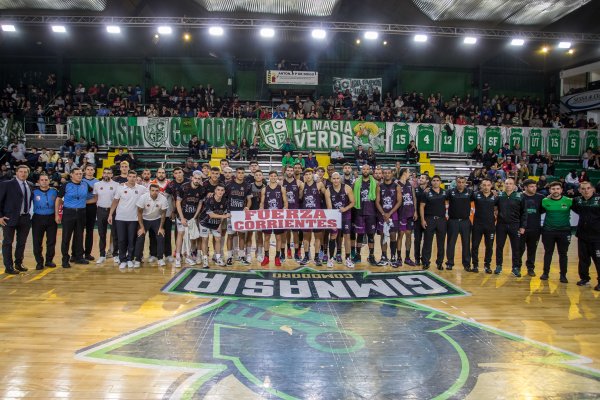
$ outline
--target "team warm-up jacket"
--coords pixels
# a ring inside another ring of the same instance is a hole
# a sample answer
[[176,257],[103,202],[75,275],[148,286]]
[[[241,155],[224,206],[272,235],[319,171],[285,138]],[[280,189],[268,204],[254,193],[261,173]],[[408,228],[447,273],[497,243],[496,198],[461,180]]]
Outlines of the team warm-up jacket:
[[498,224],[519,224],[519,228],[527,228],[527,216],[525,203],[523,193],[514,191],[509,197],[505,192],[502,191],[498,193]]
[[587,240],[591,240],[600,238],[600,194],[595,194],[588,200],[586,200],[582,197],[577,197],[573,199],[572,210],[579,215],[579,221],[576,233],[577,237],[586,239]]

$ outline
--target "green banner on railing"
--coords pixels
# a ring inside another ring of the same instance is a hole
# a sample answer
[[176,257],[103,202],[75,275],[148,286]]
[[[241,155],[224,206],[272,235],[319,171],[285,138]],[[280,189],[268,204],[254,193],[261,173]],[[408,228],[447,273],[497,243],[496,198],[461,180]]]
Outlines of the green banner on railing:
[[68,123],[68,133],[74,135],[78,138],[82,136],[88,139],[95,139],[99,145],[137,147],[186,147],[194,134],[200,139],[204,139],[212,146],[220,147],[234,140],[239,144],[244,137],[251,143],[256,131],[255,121],[248,119],[218,118],[186,118],[174,117],[170,118],[122,117],[71,117]]
[[352,151],[359,145],[363,145],[366,150],[371,147],[377,152],[385,152],[385,140],[386,134],[385,123],[341,120],[295,120],[273,119],[259,122],[259,127],[263,140],[263,144],[269,148],[277,150],[281,148],[287,138],[300,150],[312,150],[329,151],[338,147],[343,151]]

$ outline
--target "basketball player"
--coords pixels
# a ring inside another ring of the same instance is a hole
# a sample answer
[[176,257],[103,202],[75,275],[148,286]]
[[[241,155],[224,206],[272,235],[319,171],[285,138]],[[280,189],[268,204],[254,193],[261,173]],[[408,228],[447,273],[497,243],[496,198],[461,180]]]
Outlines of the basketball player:
[[[323,209],[322,201],[326,190],[322,182],[314,182],[314,172],[311,168],[307,168],[304,172],[304,186],[302,194],[302,209]],[[313,236],[314,236],[314,244],[315,254],[314,261],[316,266],[321,266],[322,263],[318,255],[322,238],[322,231],[317,229],[313,229],[311,230],[304,230],[304,247],[305,257],[300,261],[300,265],[307,265],[310,260],[310,243]]]
[[[380,261],[376,264],[379,266],[386,266],[390,264],[394,267],[399,267],[396,256],[397,248],[397,233],[399,229],[399,224],[397,211],[402,204],[402,192],[400,187],[393,179],[393,174],[391,169],[387,168],[383,171],[383,181],[377,186],[376,203],[376,207],[378,211],[377,220],[377,231],[381,239],[381,249],[382,255]],[[390,251],[391,261],[387,257],[387,244],[388,238],[390,243]],[[389,230],[389,236],[386,237],[385,231]],[[389,224],[386,230],[385,224]]]
[[422,239],[424,231],[421,224],[421,209],[422,199],[425,193],[425,190],[429,187],[430,183],[430,177],[425,174],[421,174],[418,179],[418,185],[415,189],[416,208],[418,220],[417,218],[414,228],[414,248],[415,266],[421,266],[421,261]]
[[[286,209],[288,208],[288,201],[286,191],[278,182],[278,175],[276,171],[269,171],[269,183],[262,189],[261,196],[261,209],[277,210]],[[285,247],[282,240],[283,230],[273,229],[264,231],[263,243],[268,244],[270,243],[271,234],[274,234],[276,238],[276,244],[275,249],[276,253],[275,260],[275,266],[281,266],[281,260],[285,254]],[[270,246],[265,249],[265,256],[260,266],[268,266],[270,259],[269,254]]]
[[352,212],[355,202],[351,186],[342,183],[342,179],[339,173],[335,172],[331,176],[331,186],[326,190],[325,201],[328,209],[336,209],[340,211],[341,215],[341,229],[337,230],[333,230],[330,234],[329,243],[329,258],[327,264],[328,268],[333,268],[334,264],[334,253],[337,244],[337,252],[336,261],[338,257],[341,261],[341,241],[338,241],[338,236],[343,238],[343,242],[345,250],[345,263],[347,268],[354,268],[354,264],[351,258],[351,247],[350,236],[352,220],[351,218]]
[[404,263],[409,266],[415,266],[415,262],[411,260],[410,253],[411,255],[412,232],[415,227],[415,221],[418,221],[418,216],[417,209],[415,205],[416,199],[416,195],[415,190],[408,180],[409,176],[409,171],[406,167],[399,170],[398,186],[399,185],[402,197],[402,202],[401,206],[398,210],[398,219],[399,227],[397,251],[397,263],[396,267],[402,266],[402,242],[404,237],[405,249],[405,256]]
[[[294,168],[291,166],[287,166],[285,170],[285,175],[282,184],[286,191],[288,205],[288,209],[300,209],[301,197],[304,187],[304,183],[296,179],[294,175]],[[290,239],[293,239],[294,247],[294,258],[298,263],[300,260],[300,253],[301,247],[299,239],[299,230],[294,230],[292,231],[287,231],[285,234],[287,245],[288,259],[292,258],[290,242]]]
[[[256,255],[257,261],[261,264],[264,258],[263,237],[262,232],[256,231],[247,232],[246,241],[247,251],[246,258],[249,263],[252,259],[252,252],[251,248],[252,236],[255,236]],[[250,185],[251,193],[252,193],[251,210],[256,210],[260,209],[260,204],[262,196],[262,191],[265,185],[262,170],[257,170],[254,175],[255,181]]]
[[374,255],[374,237],[376,232],[377,222],[376,216],[377,212],[375,204],[377,193],[377,182],[371,174],[371,167],[366,164],[361,167],[361,177],[355,181],[354,188],[355,202],[353,222],[356,235],[354,263],[361,263],[361,248],[366,234],[367,237],[369,252],[368,262],[373,266],[377,265]]
[[[228,200],[228,205],[229,211],[240,211],[250,209],[252,201],[252,193],[250,185],[246,184],[244,167],[237,167],[236,172],[235,179],[226,186],[226,196]],[[245,266],[249,265],[245,255],[247,251],[246,246],[246,232],[238,231],[234,231],[231,223],[231,219],[227,219],[227,241],[226,266],[233,266],[233,247],[234,237],[238,236],[238,248],[241,255],[239,260],[241,264]],[[251,232],[247,235],[251,237]]]
[[[206,196],[205,189],[201,183],[201,171],[194,171],[190,182],[183,183],[177,193],[176,207],[177,213],[176,225],[177,229],[176,249],[175,268],[181,268],[181,256],[185,230],[189,223],[197,223],[197,218],[201,210],[201,203]],[[192,242],[190,246],[187,250],[185,256],[185,262],[189,265],[197,264],[192,255]]]
[[202,254],[202,268],[208,268],[208,254],[209,234],[214,237],[215,264],[218,266],[225,266],[221,254],[221,228],[222,222],[231,216],[227,208],[228,204],[227,200],[224,196],[225,188],[222,184],[218,183],[214,189],[213,195],[205,199],[202,205],[202,209],[198,217],[200,232]]

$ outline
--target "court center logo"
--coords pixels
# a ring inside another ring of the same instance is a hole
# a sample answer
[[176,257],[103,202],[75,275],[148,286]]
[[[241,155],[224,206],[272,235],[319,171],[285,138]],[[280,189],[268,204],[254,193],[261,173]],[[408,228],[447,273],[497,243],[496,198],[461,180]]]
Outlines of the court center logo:
[[467,293],[428,271],[372,274],[368,271],[320,271],[309,268],[303,268],[293,271],[213,271],[188,268],[171,280],[162,290],[167,293],[184,294],[192,294],[202,297],[212,297],[238,299],[244,298],[253,299],[305,300],[310,301],[345,301],[391,299],[400,299],[465,295]]
[[285,141],[289,136],[286,121],[282,119],[274,119],[259,123],[259,129],[261,133],[264,143],[271,149],[280,150]]
[[[406,298],[375,298],[347,301],[318,301],[319,290],[309,284],[313,300],[271,299],[263,300],[232,298],[216,298],[204,305],[180,315],[81,350],[75,357],[86,361],[112,363],[128,366],[179,371],[182,375],[174,381],[161,397],[176,399],[228,398],[299,399],[400,399],[407,398],[430,399],[497,398],[498,393],[489,392],[491,387],[502,387],[502,398],[521,398],[524,386],[531,398],[598,398],[600,394],[600,373],[581,364],[590,361],[574,354],[516,336],[412,302]],[[220,275],[206,275],[201,287],[248,288],[248,281],[257,277],[255,272],[245,277],[228,274],[219,287]],[[263,280],[272,280],[273,295],[277,292],[275,282],[286,280],[321,282],[327,280],[322,277],[275,277],[283,272],[263,273]],[[165,288],[169,293],[185,275],[180,292],[200,274],[182,274]],[[344,281],[346,290],[351,291],[350,280],[356,280],[359,273],[351,273],[352,278],[343,276],[347,271],[332,271],[333,280]],[[413,277],[412,289],[424,288],[423,280]],[[316,271],[302,270],[286,273],[313,275]],[[453,286],[438,277],[434,282],[448,288]],[[393,287],[388,277],[381,277],[388,287]],[[413,273],[398,273],[396,277],[408,277]],[[395,274],[373,274],[373,281],[384,275]]]
[[148,124],[145,131],[144,137],[147,143],[153,147],[164,147],[168,136],[169,118],[148,118]]

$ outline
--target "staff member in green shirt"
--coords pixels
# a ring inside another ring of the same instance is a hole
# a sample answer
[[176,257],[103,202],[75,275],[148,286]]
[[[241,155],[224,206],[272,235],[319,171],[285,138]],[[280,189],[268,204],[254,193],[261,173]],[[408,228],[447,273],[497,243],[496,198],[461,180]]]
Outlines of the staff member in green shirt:
[[578,267],[580,279],[577,283],[578,286],[585,286],[589,284],[591,279],[589,271],[592,259],[594,263],[597,273],[599,284],[593,289],[600,292],[600,195],[594,192],[595,190],[589,181],[585,181],[580,184],[579,192],[582,196],[574,198],[572,208],[579,216],[579,221],[576,234],[578,238]]
[[570,211],[572,204],[572,199],[562,195],[563,190],[561,182],[552,182],[549,187],[550,195],[542,200],[542,207],[546,212],[545,218],[542,231],[542,242],[544,246],[544,258],[543,273],[540,277],[541,280],[548,280],[548,276],[555,246],[557,247],[559,256],[560,278],[560,283],[569,283],[566,277],[568,260],[567,253],[571,238]]

